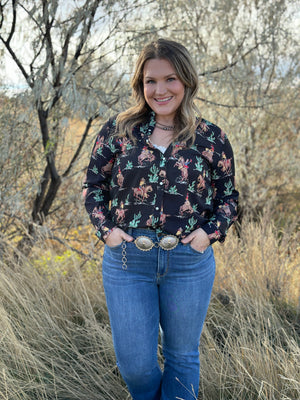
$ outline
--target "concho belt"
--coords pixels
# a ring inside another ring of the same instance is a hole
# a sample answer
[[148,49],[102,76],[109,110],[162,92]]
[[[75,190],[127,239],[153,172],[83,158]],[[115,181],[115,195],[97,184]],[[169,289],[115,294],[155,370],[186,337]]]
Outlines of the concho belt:
[[134,243],[139,250],[144,251],[149,251],[154,247],[159,247],[165,250],[171,250],[175,248],[178,244],[179,240],[176,236],[172,235],[166,235],[161,238],[159,242],[153,242],[149,237],[145,236],[139,236],[135,239]]

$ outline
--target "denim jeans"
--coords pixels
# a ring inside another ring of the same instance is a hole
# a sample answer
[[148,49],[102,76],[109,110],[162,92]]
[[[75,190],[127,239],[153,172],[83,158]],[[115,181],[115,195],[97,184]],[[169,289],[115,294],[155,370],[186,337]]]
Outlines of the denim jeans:
[[[196,251],[189,244],[185,245],[180,242],[175,249],[167,251],[157,246],[146,252],[137,249],[133,242],[125,242],[120,245],[112,248],[105,246],[102,268],[104,286],[118,368],[134,400],[173,400],[177,399],[196,400],[198,393],[200,364],[199,357],[200,336],[210,299],[215,272],[215,262],[211,245],[202,253]],[[159,238],[155,231],[140,229],[131,229],[127,232],[134,237],[145,235],[157,242]],[[159,334],[159,327],[161,327],[164,362],[163,372],[159,366],[157,354]],[[122,260],[122,255],[126,246],[127,264],[125,269]]]

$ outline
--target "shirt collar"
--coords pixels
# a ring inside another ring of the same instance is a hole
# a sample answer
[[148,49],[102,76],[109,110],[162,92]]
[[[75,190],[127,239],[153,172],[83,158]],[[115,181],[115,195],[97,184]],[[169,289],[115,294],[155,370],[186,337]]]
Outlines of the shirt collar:
[[143,123],[139,125],[135,128],[136,135],[138,138],[139,139],[147,139],[152,133],[154,129],[156,123],[154,110],[153,112],[152,110],[151,112],[149,112],[147,120]]

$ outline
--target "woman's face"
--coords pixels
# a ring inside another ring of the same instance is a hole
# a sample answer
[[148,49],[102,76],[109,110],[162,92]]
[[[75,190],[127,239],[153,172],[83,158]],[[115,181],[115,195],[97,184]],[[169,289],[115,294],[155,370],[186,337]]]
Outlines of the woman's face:
[[179,79],[172,65],[168,60],[162,59],[151,59],[145,62],[143,73],[143,78],[144,96],[147,103],[156,115],[156,119],[161,122],[164,121],[169,124],[173,124],[176,111],[179,107],[183,99],[185,91],[185,88],[183,84]]

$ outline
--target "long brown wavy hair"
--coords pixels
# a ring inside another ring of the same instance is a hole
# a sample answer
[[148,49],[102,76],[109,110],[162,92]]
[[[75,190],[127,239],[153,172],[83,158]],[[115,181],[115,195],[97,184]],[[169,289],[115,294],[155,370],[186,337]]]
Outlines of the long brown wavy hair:
[[146,45],[141,52],[137,61],[134,74],[131,82],[132,94],[136,104],[118,115],[117,120],[117,128],[118,136],[125,136],[126,134],[134,141],[132,130],[137,125],[147,121],[151,110],[145,100],[144,95],[143,78],[144,66],[147,60],[154,59],[164,59],[170,62],[174,69],[178,77],[184,85],[185,89],[184,97],[176,113],[174,122],[175,126],[173,141],[181,140],[191,144],[194,141],[196,124],[195,111],[200,118],[200,114],[194,102],[195,97],[198,89],[198,77],[194,63],[187,49],[181,44],[171,40],[161,38]]

